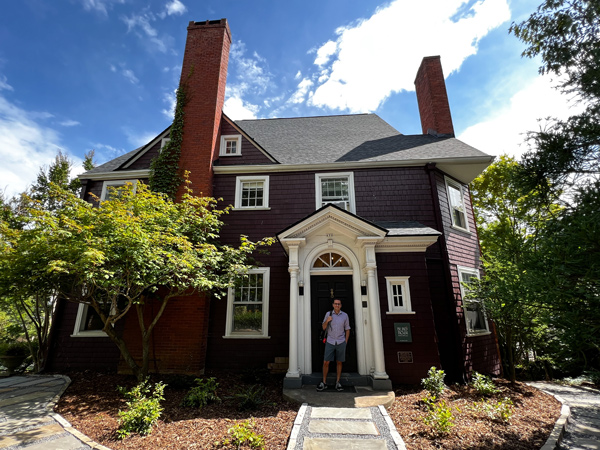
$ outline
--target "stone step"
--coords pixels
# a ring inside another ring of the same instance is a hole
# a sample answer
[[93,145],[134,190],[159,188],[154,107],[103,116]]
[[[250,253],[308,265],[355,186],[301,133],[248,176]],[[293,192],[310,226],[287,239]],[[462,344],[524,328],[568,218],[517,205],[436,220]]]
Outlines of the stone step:
[[318,438],[304,438],[303,450],[387,450],[386,442],[382,440],[354,439],[340,439]]

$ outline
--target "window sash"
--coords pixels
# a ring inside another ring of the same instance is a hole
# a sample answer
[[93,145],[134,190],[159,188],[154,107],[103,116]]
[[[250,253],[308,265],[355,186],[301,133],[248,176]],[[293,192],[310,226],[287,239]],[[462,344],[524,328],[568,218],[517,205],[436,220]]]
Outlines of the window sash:
[[251,273],[239,280],[232,289],[232,294],[230,321],[230,334],[234,335],[238,334],[243,335],[262,335],[264,324],[265,291],[265,273],[260,272],[258,273]]
[[246,181],[241,183],[241,207],[262,207],[264,204],[264,181]]
[[412,309],[410,294],[409,281],[409,276],[395,276],[393,277],[386,277],[386,281],[388,300],[388,314],[401,313],[414,313]]
[[463,229],[467,229],[466,212],[462,187],[454,182],[446,179],[447,189],[453,224],[455,226]]
[[321,178],[321,205],[323,206],[329,203],[342,207],[342,209],[349,210],[350,197],[349,190],[349,181],[348,177],[337,177],[333,178]]

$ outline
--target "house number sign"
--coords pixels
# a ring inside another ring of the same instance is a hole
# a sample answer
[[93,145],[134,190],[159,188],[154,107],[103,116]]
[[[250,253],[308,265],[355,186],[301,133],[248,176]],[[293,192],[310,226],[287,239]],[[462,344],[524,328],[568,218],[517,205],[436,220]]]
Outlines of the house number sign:
[[395,342],[408,342],[408,343],[412,342],[412,335],[411,330],[410,323],[394,323],[395,337]]

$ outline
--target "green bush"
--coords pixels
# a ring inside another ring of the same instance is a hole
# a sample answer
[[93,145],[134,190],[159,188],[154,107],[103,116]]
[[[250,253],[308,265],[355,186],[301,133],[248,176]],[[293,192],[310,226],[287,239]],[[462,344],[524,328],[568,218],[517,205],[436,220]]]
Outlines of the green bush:
[[28,344],[25,342],[18,341],[20,342],[0,343],[0,356],[14,356],[25,357],[30,355],[30,350]]
[[513,403],[511,399],[507,397],[498,401],[491,401],[483,400],[479,403],[475,403],[473,407],[475,410],[483,413],[492,420],[498,420],[505,423],[509,423],[513,412]]
[[239,423],[228,429],[228,433],[231,435],[231,439],[224,439],[223,444],[227,446],[231,444],[232,445],[239,449],[243,444],[253,449],[263,450],[265,447],[264,436],[256,434],[253,430],[254,426],[254,420],[248,420],[241,423]]
[[472,386],[479,394],[484,395],[492,395],[498,393],[500,389],[498,389],[490,378],[475,371],[472,380]]
[[119,420],[119,426],[117,433],[119,439],[123,439],[127,437],[132,433],[136,433],[140,435],[148,435],[160,416],[163,409],[159,402],[164,399],[163,395],[165,386],[162,382],[156,383],[153,389],[148,380],[144,380],[129,391],[122,387],[117,388],[120,393],[129,401],[126,402],[127,410],[118,412]]
[[430,394],[432,396],[437,398],[444,390],[446,386],[445,386],[444,382],[445,374],[443,370],[439,370],[432,366],[428,372],[428,378],[422,379],[421,383],[424,387]]
[[447,434],[454,425],[454,417],[451,409],[443,399],[436,404],[434,403],[429,404],[429,410],[427,414],[423,419],[426,424],[431,427],[436,434]]
[[238,409],[241,411],[250,410],[256,410],[267,401],[264,398],[265,388],[261,386],[257,385],[253,385],[244,392],[238,393],[233,396],[238,400]]
[[217,392],[218,384],[215,377],[210,377],[212,378],[202,379],[198,378],[195,380],[198,386],[193,387],[185,396],[181,402],[181,406],[201,408],[210,403],[220,403],[221,399],[217,395],[216,390]]

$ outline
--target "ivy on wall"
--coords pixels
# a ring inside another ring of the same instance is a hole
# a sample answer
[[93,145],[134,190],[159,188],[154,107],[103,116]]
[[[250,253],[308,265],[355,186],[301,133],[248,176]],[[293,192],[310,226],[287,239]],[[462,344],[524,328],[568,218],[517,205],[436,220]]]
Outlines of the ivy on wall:
[[186,101],[186,93],[185,84],[181,83],[176,93],[176,104],[174,118],[171,128],[170,135],[170,139],[161,150],[158,156],[152,160],[150,167],[149,184],[151,190],[157,192],[163,193],[174,199],[181,183],[183,179],[179,169],[179,163],[181,150],[184,120],[184,108]]

